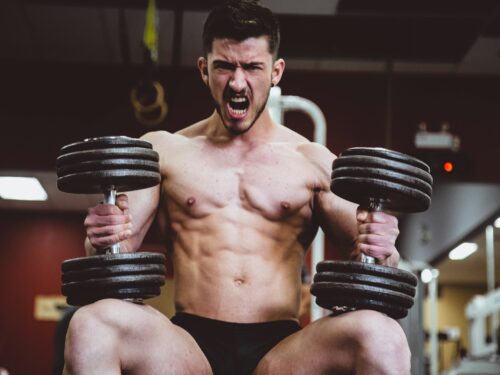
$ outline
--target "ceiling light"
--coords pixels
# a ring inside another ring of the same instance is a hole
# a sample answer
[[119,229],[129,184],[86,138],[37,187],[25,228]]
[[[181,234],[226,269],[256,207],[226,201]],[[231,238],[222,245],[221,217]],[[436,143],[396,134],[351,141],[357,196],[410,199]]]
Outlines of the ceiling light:
[[449,256],[450,260],[461,260],[466,258],[476,251],[477,251],[478,247],[477,244],[473,243],[469,243],[465,242],[450,251]]
[[16,200],[39,201],[45,201],[48,197],[46,192],[40,183],[39,180],[33,177],[0,177],[0,197],[7,200]]
[[494,225],[496,228],[500,228],[500,217],[496,219],[494,223]]

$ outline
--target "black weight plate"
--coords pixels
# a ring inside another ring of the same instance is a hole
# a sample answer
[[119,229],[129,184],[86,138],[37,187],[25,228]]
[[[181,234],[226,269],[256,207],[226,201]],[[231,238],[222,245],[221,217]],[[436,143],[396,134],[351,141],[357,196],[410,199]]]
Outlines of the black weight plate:
[[89,138],[82,141],[77,142],[66,145],[61,148],[60,153],[68,153],[76,151],[95,149],[107,148],[124,147],[140,147],[145,148],[152,149],[152,146],[149,142],[138,139],[125,136],[105,136],[101,137]]
[[325,298],[317,298],[316,303],[320,306],[326,309],[333,310],[334,307],[342,307],[346,306],[350,309],[355,309],[357,310],[366,309],[378,311],[385,314],[394,319],[401,319],[407,316],[409,310],[400,306],[385,302],[367,299],[361,299],[353,297],[340,297],[331,299]]
[[132,253],[104,254],[71,259],[64,261],[61,265],[61,269],[63,273],[76,270],[83,270],[96,267],[106,267],[116,265],[127,264],[131,265],[136,264],[164,264],[166,260],[165,255],[160,253],[144,252],[136,252]]
[[110,187],[113,186],[116,191],[123,192],[143,189],[155,186],[159,184],[161,180],[160,173],[151,171],[132,169],[120,169],[118,170],[105,170],[90,172],[82,172],[59,177],[57,183],[59,190],[69,193],[90,194],[102,193]]
[[380,168],[347,166],[345,167],[335,167],[332,171],[332,179],[343,177],[368,178],[372,178],[389,182],[397,183],[410,188],[415,189],[429,196],[432,194],[432,186],[425,181],[419,178],[406,174]]
[[103,160],[97,160],[93,161],[79,162],[72,164],[66,164],[59,167],[56,174],[60,177],[70,174],[102,170],[119,169],[132,169],[147,170],[159,172],[159,163],[154,161],[139,159],[107,159]]
[[363,206],[368,206],[369,198],[383,199],[384,209],[400,212],[419,212],[427,210],[430,205],[430,196],[416,189],[393,182],[381,180],[373,178],[351,177],[338,177],[331,181],[331,190],[337,195],[345,199]]
[[342,152],[339,156],[350,155],[362,155],[378,157],[403,162],[414,166],[426,171],[426,172],[430,172],[430,168],[427,164],[420,160],[416,158],[406,154],[392,150],[376,147],[352,147]]
[[316,268],[317,272],[339,272],[363,274],[378,276],[406,283],[413,286],[417,286],[418,278],[412,273],[398,268],[375,264],[352,261],[342,261],[326,260],[317,263]]
[[89,304],[105,298],[126,299],[141,300],[151,298],[160,295],[161,291],[160,287],[156,286],[141,286],[143,287],[127,288],[119,288],[115,290],[105,290],[101,291],[99,290],[91,291],[88,293],[81,293],[67,296],[67,303],[76,306],[81,306]]
[[353,284],[337,282],[320,282],[311,284],[311,293],[319,298],[326,298],[330,299],[336,296],[349,297],[354,297],[362,299],[369,299],[391,303],[406,308],[410,308],[414,302],[413,298],[405,294],[387,289],[368,285]]
[[126,275],[124,276],[114,276],[103,278],[89,279],[80,281],[76,281],[62,284],[61,290],[63,295],[73,295],[81,293],[87,293],[91,291],[100,290],[98,291],[115,290],[121,288],[130,288],[144,286],[160,286],[164,285],[165,279],[164,275]]
[[375,286],[385,288],[406,294],[411,297],[415,296],[416,291],[415,287],[407,283],[387,278],[372,275],[351,273],[333,272],[321,272],[315,274],[313,282],[341,282]]
[[365,167],[378,168],[398,172],[418,178],[426,182],[430,185],[432,185],[433,181],[431,174],[425,170],[402,162],[373,156],[353,155],[342,155],[333,161],[332,168],[334,169],[338,167]]
[[62,154],[60,154],[56,160],[56,166],[60,167],[64,165],[72,164],[89,161],[112,159],[139,159],[155,161],[159,161],[159,156],[157,152],[151,149],[135,147],[130,147],[126,148],[97,149],[78,151]]
[[166,274],[166,267],[162,264],[122,264],[120,265],[116,265],[104,267],[90,268],[79,270],[69,271],[62,274],[62,282],[67,283],[75,281],[105,277],[140,274],[141,275],[153,274],[164,275]]

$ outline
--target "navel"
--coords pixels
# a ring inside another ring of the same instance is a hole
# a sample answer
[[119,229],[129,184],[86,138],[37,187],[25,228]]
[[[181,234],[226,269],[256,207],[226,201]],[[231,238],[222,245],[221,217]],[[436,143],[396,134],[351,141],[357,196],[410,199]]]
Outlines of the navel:
[[196,200],[194,197],[189,197],[187,200],[187,205],[189,206],[193,206],[195,204]]

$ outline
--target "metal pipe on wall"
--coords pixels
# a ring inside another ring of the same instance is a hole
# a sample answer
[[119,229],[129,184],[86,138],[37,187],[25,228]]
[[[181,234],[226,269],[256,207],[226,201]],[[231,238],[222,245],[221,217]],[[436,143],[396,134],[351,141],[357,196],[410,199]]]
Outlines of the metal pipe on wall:
[[[488,292],[493,292],[495,289],[495,264],[494,241],[494,228],[492,225],[488,225],[485,230],[486,244],[487,280],[487,287]],[[498,319],[498,312],[493,312],[491,317],[490,332],[490,336],[492,340],[492,344],[498,348],[498,339],[497,335]]]
[[[283,123],[283,116],[285,111],[295,110],[303,112],[311,118],[314,128],[314,132],[313,141],[326,146],[326,120],[320,108],[313,101],[297,96],[282,96],[280,88],[276,86],[271,88],[268,103],[268,108],[273,120],[279,123]],[[316,264],[324,259],[324,233],[320,227],[311,247],[311,268],[314,268]],[[317,320],[323,316],[323,309],[315,303],[315,297],[311,295],[311,321]]]

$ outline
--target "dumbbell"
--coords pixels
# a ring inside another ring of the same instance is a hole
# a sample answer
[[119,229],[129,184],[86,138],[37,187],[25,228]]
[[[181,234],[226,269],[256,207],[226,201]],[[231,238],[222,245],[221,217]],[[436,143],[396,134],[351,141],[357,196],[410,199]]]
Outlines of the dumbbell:
[[[345,150],[333,163],[332,170],[331,190],[335,195],[358,204],[369,211],[388,210],[394,212],[410,213],[424,211],[430,206],[433,182],[429,166],[423,162],[411,156],[382,148],[356,147]],[[340,313],[360,309],[369,309],[382,312],[395,319],[400,319],[406,316],[413,303],[418,279],[414,274],[397,268],[375,264],[375,258],[361,254],[361,261],[323,261],[318,263],[310,292],[317,297],[316,302],[319,306]]]
[[[155,186],[160,182],[159,157],[149,142],[123,136],[108,136],[87,139],[62,147],[56,162],[58,179],[57,183],[59,190],[69,193],[84,194],[104,193],[104,203],[115,204],[117,191],[132,191]],[[165,284],[165,255],[158,253],[139,252],[129,253],[120,253],[120,244],[116,243],[106,249],[97,249],[97,255],[66,260],[61,264],[62,276],[62,294],[66,296],[68,304],[79,306],[86,305],[105,298],[115,298],[138,302],[159,295],[161,286]]]

